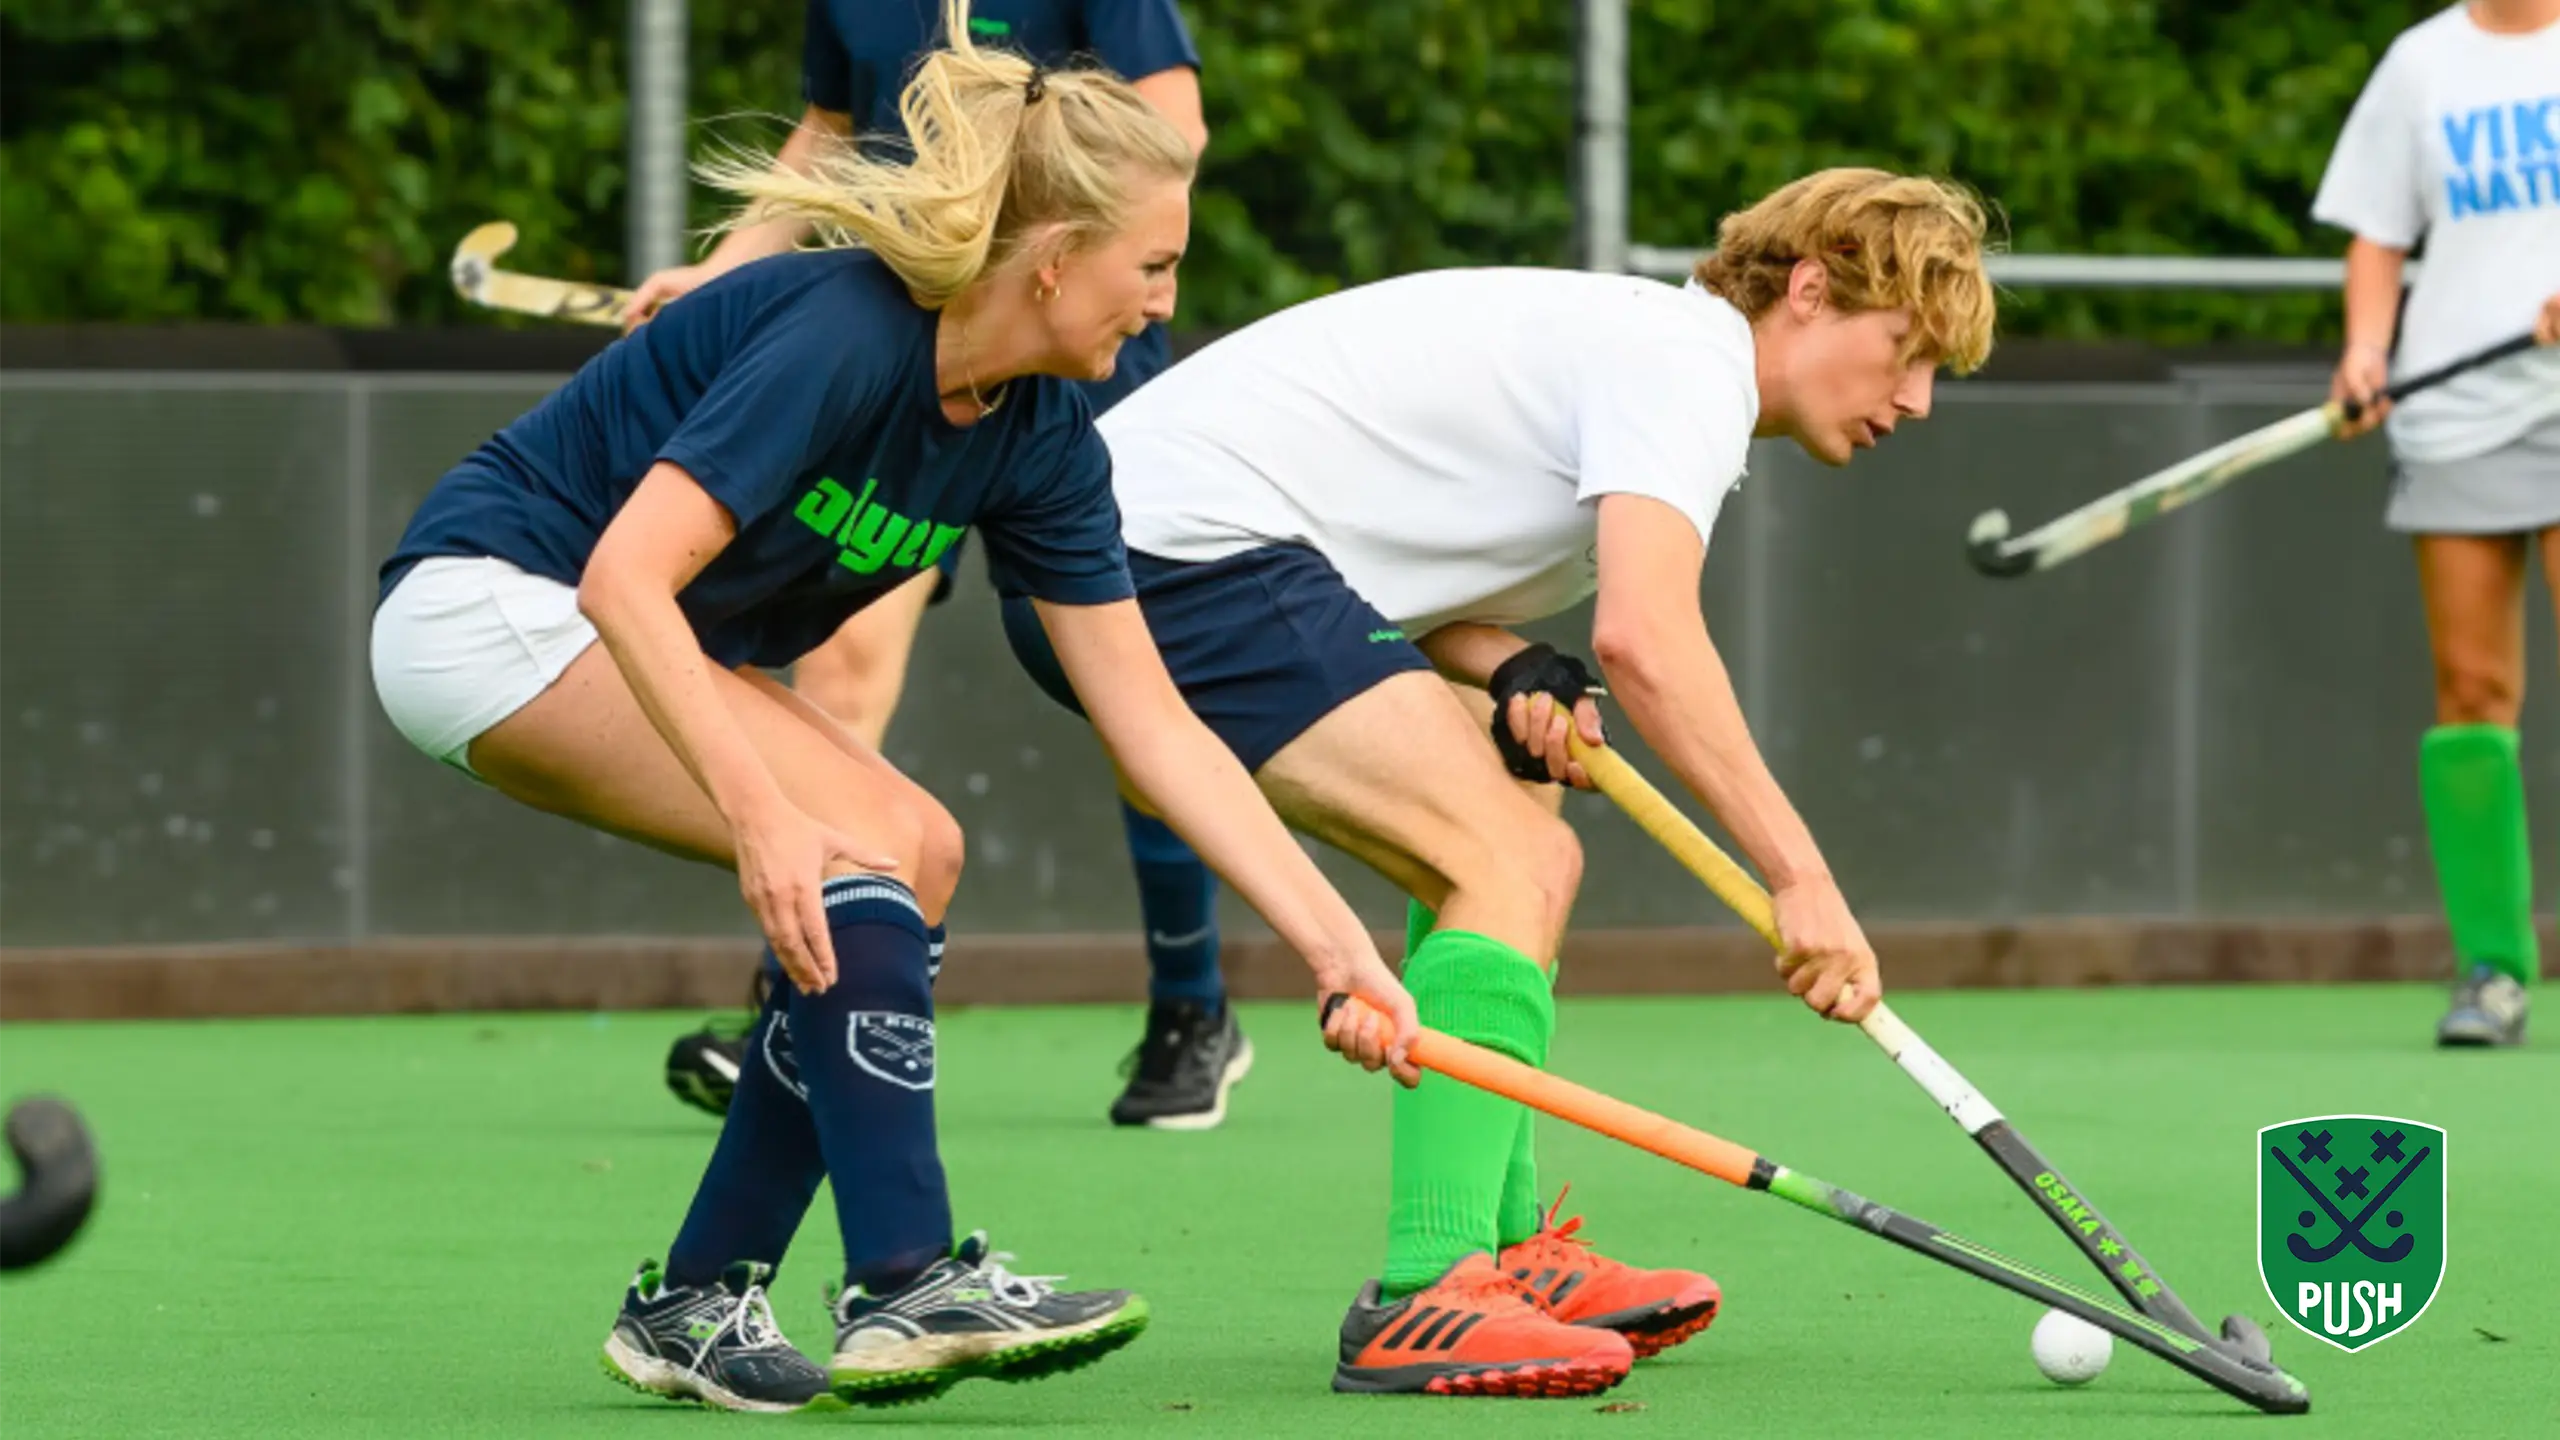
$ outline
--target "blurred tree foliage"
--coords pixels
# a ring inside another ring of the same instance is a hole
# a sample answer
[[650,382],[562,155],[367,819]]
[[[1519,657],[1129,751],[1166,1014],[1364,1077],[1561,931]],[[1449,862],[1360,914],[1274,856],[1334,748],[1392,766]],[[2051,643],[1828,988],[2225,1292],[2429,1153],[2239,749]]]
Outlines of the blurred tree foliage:
[[[13,320],[206,318],[367,325],[460,318],[442,272],[449,244],[482,218],[513,217],[527,234],[524,264],[580,277],[621,277],[624,3],[594,0],[0,0],[0,315]],[[2344,8],[2259,0],[1631,0],[1632,210],[1638,240],[1672,245],[1707,241],[1719,215],[1803,170],[1846,161],[1954,173],[1994,198],[2016,250],[2140,253],[2333,254],[2342,241],[2307,221],[2308,203],[2345,110],[2392,35],[2437,9],[2441,0],[2386,0]],[[1573,9],[1568,0],[1193,0],[1213,134],[1182,297],[1189,324],[1230,325],[1307,295],[1416,267],[1467,263],[1564,263],[1569,256]],[[695,0],[692,99],[701,138],[773,139],[760,117],[796,112],[800,0]],[[2302,340],[2332,332],[2335,304],[2325,297],[2018,295],[2008,308],[2011,333]]]

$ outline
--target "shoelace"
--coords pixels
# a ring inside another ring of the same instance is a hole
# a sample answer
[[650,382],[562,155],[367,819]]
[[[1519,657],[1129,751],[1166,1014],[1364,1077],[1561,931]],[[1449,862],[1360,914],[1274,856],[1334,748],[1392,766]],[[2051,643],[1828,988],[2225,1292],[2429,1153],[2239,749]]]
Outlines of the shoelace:
[[1004,1263],[1015,1258],[1011,1252],[989,1252],[981,1263],[979,1269],[991,1292],[1008,1304],[1023,1307],[1035,1305],[1055,1291],[1059,1282],[1066,1278],[1062,1275],[1032,1276],[1013,1274]]
[[1533,1305],[1526,1283],[1504,1270],[1488,1266],[1454,1277],[1450,1284],[1457,1293],[1455,1298],[1498,1304],[1503,1301],[1526,1308]]
[[707,1357],[722,1334],[735,1333],[747,1348],[761,1350],[787,1344],[774,1317],[765,1289],[762,1285],[752,1285],[738,1299],[714,1337],[714,1345],[703,1347]]
[[1540,1254],[1554,1254],[1570,1263],[1580,1263],[1590,1246],[1590,1241],[1577,1237],[1584,1218],[1576,1215],[1558,1224],[1557,1217],[1571,1188],[1568,1183],[1560,1189],[1552,1204],[1547,1208],[1539,1231],[1513,1248]]

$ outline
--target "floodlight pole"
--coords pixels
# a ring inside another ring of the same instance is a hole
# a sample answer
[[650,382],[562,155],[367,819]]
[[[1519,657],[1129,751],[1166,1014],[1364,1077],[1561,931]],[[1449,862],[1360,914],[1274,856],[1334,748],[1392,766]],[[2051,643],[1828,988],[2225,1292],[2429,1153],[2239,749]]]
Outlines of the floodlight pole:
[[1620,273],[1626,269],[1629,250],[1627,159],[1628,75],[1626,0],[1578,0],[1576,11],[1576,117],[1573,165],[1576,224],[1576,262],[1585,269]]

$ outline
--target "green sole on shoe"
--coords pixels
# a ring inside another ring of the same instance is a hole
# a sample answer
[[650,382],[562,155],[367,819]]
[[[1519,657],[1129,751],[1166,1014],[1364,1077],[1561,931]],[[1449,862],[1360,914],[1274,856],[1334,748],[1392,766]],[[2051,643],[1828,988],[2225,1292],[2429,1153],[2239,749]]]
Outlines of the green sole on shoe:
[[896,1371],[830,1370],[833,1394],[848,1404],[880,1408],[934,1400],[964,1379],[986,1379],[1009,1383],[1035,1381],[1089,1366],[1135,1340],[1149,1324],[1150,1312],[1144,1299],[1135,1296],[1104,1325],[1069,1335],[1026,1343],[990,1355],[974,1357],[946,1366]]
[[[672,1393],[654,1388],[629,1373],[614,1361],[610,1354],[599,1354],[599,1367],[607,1377],[635,1393],[676,1404],[690,1405],[709,1410],[727,1410],[699,1396],[686,1393]],[[773,1413],[838,1412],[847,1408],[845,1403],[832,1393],[821,1393],[796,1409]]]

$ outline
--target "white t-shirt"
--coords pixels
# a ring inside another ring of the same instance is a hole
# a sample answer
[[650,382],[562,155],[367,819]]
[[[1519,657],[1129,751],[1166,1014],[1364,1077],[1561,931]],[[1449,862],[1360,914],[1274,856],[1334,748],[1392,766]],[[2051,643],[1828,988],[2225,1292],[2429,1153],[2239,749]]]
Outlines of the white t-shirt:
[[1168,559],[1203,562],[1280,541],[1303,542],[1326,556],[1362,598],[1415,637],[1452,620],[1513,624],[1565,610],[1595,592],[1598,497],[1639,494],[1665,502],[1706,538],[1725,494],[1741,474],[1758,409],[1752,332],[1738,310],[1709,292],[1632,277],[1529,268],[1424,272],[1342,292],[1282,311],[1206,348],[1118,404],[1101,419],[1129,548]]
[[[2395,357],[2395,378],[2424,371],[2530,328],[2546,298],[2560,291],[2560,22],[2521,36],[2482,31],[2458,4],[2401,34],[2368,80],[2340,137],[2314,204],[2313,215],[2381,245],[2405,249],[2426,238],[2425,263],[2409,299]],[[2560,411],[2560,349],[2543,349],[2458,378],[2400,405],[2388,423],[2394,449],[2405,459],[2432,462],[2461,459],[2499,448]]]

